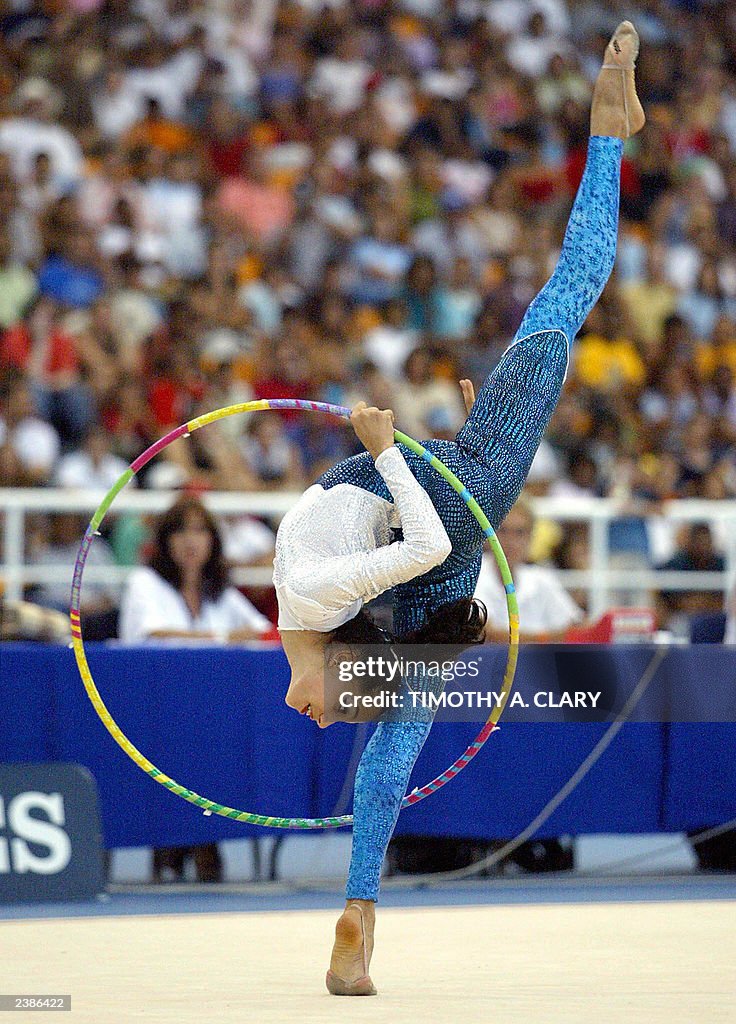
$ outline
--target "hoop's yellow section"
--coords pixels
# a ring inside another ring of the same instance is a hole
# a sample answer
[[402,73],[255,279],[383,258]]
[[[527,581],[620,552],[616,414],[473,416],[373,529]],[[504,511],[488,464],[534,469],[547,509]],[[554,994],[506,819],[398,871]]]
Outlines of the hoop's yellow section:
[[[152,769],[158,771],[155,767],[130,741],[113,719],[96,687],[88,665],[82,640],[78,637],[73,635],[72,642],[79,671],[88,696],[101,720],[116,741],[135,762],[145,771],[150,774]],[[167,778],[163,773],[159,772],[160,777]]]
[[240,403],[204,414],[187,423],[187,431],[192,432],[220,419],[228,417],[232,415],[252,411],[260,411],[272,408],[268,400],[263,399],[244,403]]

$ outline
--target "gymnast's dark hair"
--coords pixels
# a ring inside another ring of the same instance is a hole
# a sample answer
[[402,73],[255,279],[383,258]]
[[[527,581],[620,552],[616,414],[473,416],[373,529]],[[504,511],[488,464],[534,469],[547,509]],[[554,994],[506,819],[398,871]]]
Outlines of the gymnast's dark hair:
[[474,598],[463,598],[441,606],[421,628],[401,635],[394,634],[378,625],[369,613],[362,608],[357,615],[336,629],[332,635],[332,642],[351,644],[451,644],[461,646],[484,643],[487,610],[482,602]]

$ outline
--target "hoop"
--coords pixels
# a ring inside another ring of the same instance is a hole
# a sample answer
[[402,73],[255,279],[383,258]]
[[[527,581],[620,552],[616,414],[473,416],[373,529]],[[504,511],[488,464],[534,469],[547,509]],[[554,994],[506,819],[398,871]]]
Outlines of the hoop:
[[[353,823],[353,815],[316,818],[293,818],[269,816],[235,809],[207,799],[181,785],[159,769],[138,750],[122,731],[110,714],[95,684],[87,661],[81,629],[80,604],[82,577],[89,548],[115,498],[137,472],[170,444],[213,422],[239,413],[272,410],[295,409],[318,412],[349,418],[351,410],[342,406],[296,399],[269,399],[237,404],[210,412],[174,429],[145,450],[120,477],[106,495],[92,517],[82,540],[74,568],[70,609],[72,643],[79,672],[89,698],[105,727],[125,753],[149,776],[175,794],[202,809],[205,814],[214,814],[255,825],[277,828],[310,829],[343,827]],[[504,585],[509,616],[509,647],[500,698],[478,735],[452,765],[426,785],[415,789],[402,799],[401,809],[421,801],[444,786],[472,760],[495,729],[506,704],[513,683],[518,656],[519,632],[518,609],[514,585],[506,558],[493,528],[477,502],[464,485],[440,460],[412,438],[397,430],[394,439],[428,462],[462,498],[487,537],[501,574]]]

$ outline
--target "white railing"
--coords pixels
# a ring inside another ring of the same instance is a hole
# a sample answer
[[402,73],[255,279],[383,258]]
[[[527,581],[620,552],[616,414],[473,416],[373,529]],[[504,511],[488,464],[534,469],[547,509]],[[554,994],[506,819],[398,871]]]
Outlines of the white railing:
[[[588,526],[590,561],[587,570],[564,570],[559,573],[566,586],[585,589],[588,594],[588,613],[595,619],[610,606],[611,594],[617,591],[686,590],[729,592],[736,582],[736,501],[683,500],[666,503],[660,515],[670,523],[707,522],[715,526],[724,540],[725,572],[677,572],[648,569],[635,570],[611,568],[608,525],[622,514],[631,514],[613,499],[536,498],[532,503],[537,513],[557,522],[581,522]],[[7,599],[19,599],[28,583],[70,581],[72,567],[31,565],[24,560],[27,517],[32,514],[62,512],[92,514],[104,496],[101,492],[48,489],[0,489],[0,515],[2,519],[3,548],[0,575]],[[223,516],[246,514],[279,518],[298,500],[298,493],[272,492],[206,493],[202,499],[213,513]],[[170,506],[179,492],[125,490],[117,498],[109,518],[118,513],[160,513]],[[110,582],[122,581],[131,569],[127,567],[100,567],[89,565],[85,579]],[[237,570],[235,581],[240,584],[262,584],[271,582],[271,570],[267,566]]]
[[615,590],[644,593],[657,590],[712,591],[728,594],[736,582],[736,501],[713,501],[693,499],[666,502],[659,514],[642,516],[648,520],[663,519],[674,527],[687,523],[709,523],[721,536],[725,565],[724,572],[667,571],[654,569],[612,569],[609,547],[609,526],[616,519],[638,514],[614,499],[586,498],[538,498],[531,501],[536,513],[557,522],[581,522],[587,524],[589,532],[589,565],[587,570],[561,570],[560,575],[566,587],[582,587],[588,592],[588,613],[593,618],[599,617],[610,605],[610,596]]

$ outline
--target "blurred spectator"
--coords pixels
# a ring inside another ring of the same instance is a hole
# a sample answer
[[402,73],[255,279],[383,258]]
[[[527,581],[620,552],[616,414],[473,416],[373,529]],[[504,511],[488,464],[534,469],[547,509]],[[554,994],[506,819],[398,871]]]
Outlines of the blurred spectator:
[[456,384],[437,375],[432,354],[425,348],[419,348],[410,354],[405,365],[405,381],[398,385],[395,391],[394,411],[397,421],[405,432],[416,438],[424,438],[444,433],[453,436],[462,425],[466,417],[460,391]]
[[363,338],[363,350],[366,356],[383,374],[392,379],[400,379],[407,358],[419,343],[418,332],[407,327],[407,310],[406,303],[399,299],[393,299],[385,305],[384,321],[368,330]]
[[143,119],[145,108],[143,97],[126,86],[126,78],[124,73],[119,67],[110,67],[92,99],[92,107],[97,128],[103,137],[115,139],[123,135],[137,123]]
[[219,208],[233,226],[241,231],[245,239],[269,246],[278,242],[294,218],[294,202],[289,192],[271,183],[266,164],[266,156],[262,149],[253,147],[244,151],[242,158],[242,172],[223,181],[217,200]]
[[[583,571],[590,570],[590,554],[589,531],[586,524],[574,523],[566,523],[562,531],[562,535],[554,550],[552,560],[554,567],[558,569]],[[588,592],[582,588],[569,588],[568,593],[577,606],[583,609],[588,609]]]
[[300,457],[297,447],[290,439],[285,429],[283,419],[275,412],[266,412],[253,417],[248,423],[238,444],[246,465],[256,478],[260,487],[272,489],[298,489],[303,482],[303,474]]
[[436,269],[431,257],[419,255],[413,260],[406,273],[405,296],[409,314],[409,326],[416,330],[421,331],[433,332],[435,320],[438,289]]
[[[180,154],[190,147],[193,141],[191,133],[187,127],[180,122],[164,114],[161,101],[155,97],[147,96],[144,101],[144,113],[142,118],[134,123],[126,132],[123,141],[126,148],[130,150],[150,148],[171,155]],[[171,75],[166,81],[176,82]],[[179,106],[175,100],[170,106]],[[137,73],[132,71],[130,78]]]
[[507,56],[510,63],[518,72],[533,77],[538,77],[546,72],[553,57],[564,54],[568,47],[564,39],[553,33],[548,26],[545,14],[540,10],[532,12],[525,32],[514,36],[507,46]]
[[599,497],[598,469],[594,458],[589,454],[585,448],[572,449],[568,456],[568,466],[566,476],[555,481],[551,486],[549,490],[550,495],[556,497],[581,498]]
[[[150,154],[149,179],[144,185],[142,198],[153,236],[161,255],[161,261],[171,274],[188,280],[202,274],[207,264],[206,242],[201,227],[203,197],[196,162],[188,152],[175,152],[167,158],[163,157],[163,151],[153,149]],[[141,252],[140,243],[137,255],[145,257],[145,251]],[[132,243],[128,248],[136,250]]]
[[336,114],[344,115],[355,111],[362,103],[364,96],[364,90],[372,73],[372,68],[362,57],[359,45],[359,36],[350,30],[345,30],[335,49],[334,56],[325,56],[316,63],[313,77],[309,85],[310,92],[315,96],[325,99],[329,108]]
[[39,286],[41,293],[69,307],[88,308],[100,297],[104,289],[104,281],[98,267],[98,258],[91,237],[83,231],[76,231],[65,242],[62,252],[48,255],[39,268]]
[[250,144],[250,137],[242,115],[221,97],[214,97],[209,107],[207,122],[204,127],[204,142],[206,153],[213,172],[217,178],[236,177],[243,163],[243,157]]
[[441,337],[454,340],[466,339],[470,334],[481,307],[481,295],[475,283],[471,261],[466,257],[457,257],[449,281],[441,286],[437,296],[437,310],[434,328],[436,333]]
[[52,425],[39,417],[32,393],[27,381],[23,376],[7,374],[5,378],[4,386],[0,395],[0,447],[8,444],[15,454],[26,477],[28,483],[43,484],[49,481],[57,461],[60,449],[59,435]]
[[402,227],[389,207],[374,203],[370,216],[369,231],[355,241],[350,252],[347,272],[348,276],[346,292],[353,301],[363,304],[380,305],[400,296],[401,283],[409,267],[412,255],[402,236]]
[[[93,427],[87,433],[82,448],[68,453],[62,456],[57,466],[54,481],[57,486],[68,488],[88,489],[100,489],[106,493],[127,469],[128,465],[125,461],[112,453],[110,433],[99,427]],[[133,487],[138,485],[134,476],[126,486]]]
[[12,258],[11,241],[6,227],[0,227],[0,329],[6,329],[20,319],[29,303],[35,295],[37,288],[35,276],[28,268]]
[[[530,553],[535,520],[529,504],[521,497],[498,529],[498,535],[508,561],[515,584],[522,628],[521,642],[550,642],[563,639],[568,627],[583,621],[583,613],[560,583],[553,568],[530,563]],[[485,554],[475,594],[488,608],[486,635],[487,641],[505,643],[508,639],[508,615],[505,591],[493,557]]]
[[646,270],[643,276],[620,283],[620,293],[639,339],[648,350],[655,350],[661,337],[665,319],[674,312],[678,304],[678,293],[674,286],[666,279],[663,247],[654,244],[648,253]]
[[29,308],[23,321],[16,323],[0,337],[0,367],[11,367],[24,373],[33,392],[38,413],[56,428],[62,440],[70,444],[78,443],[96,416],[92,394],[82,379],[80,361],[74,338],[63,329],[59,310],[54,300],[40,296]]
[[50,207],[59,201],[62,196],[63,191],[53,174],[53,168],[50,156],[45,152],[40,152],[34,159],[32,172],[19,192],[19,198],[23,208],[27,211],[31,217],[40,223],[44,220]]
[[[43,518],[32,527],[29,544],[29,562],[50,571],[59,570],[57,578],[34,585],[31,592],[32,600],[44,607],[68,612],[70,600],[70,579],[87,522],[84,516],[74,513],[57,513]],[[90,572],[85,582],[81,610],[84,616],[102,615],[116,608],[120,597],[120,586],[101,578],[93,579]],[[109,568],[115,564],[114,556],[106,540],[97,536],[88,551],[86,566],[94,570]]]
[[135,643],[147,639],[185,640],[194,638],[236,643],[259,637],[271,631],[271,623],[254,608],[228,581],[228,568],[224,558],[220,534],[215,522],[198,499],[184,496],[157,523],[150,565],[134,570],[127,582],[121,605],[119,636],[126,643]]
[[[702,572],[723,573],[725,566],[725,559],[716,551],[710,526],[706,523],[695,523],[682,528],[676,552],[668,561],[658,567],[665,571]],[[699,613],[720,611],[723,605],[722,595],[716,591],[699,591],[695,589],[691,591],[662,591],[658,597],[661,616],[664,622],[674,615],[689,615]]]
[[252,516],[224,517],[222,524],[223,546],[223,553],[229,564],[236,567],[245,566],[272,565],[275,548],[275,533],[266,524]]
[[718,265],[714,262],[706,262],[701,266],[697,281],[693,287],[682,294],[677,306],[678,313],[686,320],[695,338],[706,341],[710,339],[719,316],[727,310],[728,306],[720,283]]
[[17,180],[21,181],[30,177],[37,157],[41,152],[49,155],[56,179],[68,186],[75,184],[82,175],[82,155],[79,143],[72,133],[56,120],[62,98],[46,79],[38,77],[27,77],[19,86],[14,96],[15,116],[8,117],[0,123],[0,152],[5,153],[10,157],[12,171]]
[[487,300],[481,307],[467,338],[458,348],[458,361],[461,368],[461,375],[474,381],[481,382],[492,372],[511,340],[502,329],[501,320],[493,302]]
[[591,313],[575,349],[574,359],[576,375],[581,382],[596,391],[611,391],[626,385],[642,386],[645,376],[644,364],[631,338],[619,333],[621,318],[611,306],[606,311],[603,300]]

